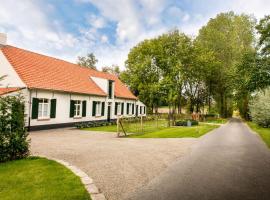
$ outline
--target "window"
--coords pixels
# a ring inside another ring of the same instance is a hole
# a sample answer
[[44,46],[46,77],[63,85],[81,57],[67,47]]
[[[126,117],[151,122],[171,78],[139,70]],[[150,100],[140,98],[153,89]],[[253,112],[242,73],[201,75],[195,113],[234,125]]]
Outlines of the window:
[[117,115],[121,115],[121,103],[118,103],[117,106]]
[[101,102],[97,101],[99,102],[96,102],[96,116],[101,116]]
[[39,101],[38,104],[38,118],[40,119],[49,118],[49,100],[44,98],[37,100]]
[[81,105],[81,101],[79,100],[75,100],[74,103],[74,117],[81,117],[81,110],[82,106]]

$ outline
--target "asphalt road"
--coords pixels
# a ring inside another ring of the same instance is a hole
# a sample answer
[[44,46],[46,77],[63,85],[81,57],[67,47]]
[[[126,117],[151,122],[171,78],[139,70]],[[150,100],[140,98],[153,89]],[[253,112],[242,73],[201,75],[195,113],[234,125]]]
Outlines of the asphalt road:
[[232,119],[230,122],[216,130],[204,136],[190,153],[172,165],[159,176],[152,180],[146,187],[142,188],[130,195],[128,199],[139,200],[265,200],[270,200],[270,151],[257,135],[253,133],[239,119]]

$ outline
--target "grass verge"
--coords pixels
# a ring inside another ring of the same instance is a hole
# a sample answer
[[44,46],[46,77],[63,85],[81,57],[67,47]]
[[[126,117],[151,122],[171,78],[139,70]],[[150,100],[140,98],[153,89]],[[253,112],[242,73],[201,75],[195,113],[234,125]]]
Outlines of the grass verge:
[[28,157],[30,158],[20,160],[12,161],[0,164],[0,175],[1,179],[0,184],[0,200],[23,200],[27,199],[36,200],[50,200],[54,199],[61,200],[90,200],[90,197],[80,180],[80,178],[75,175],[68,169],[62,165],[54,161],[43,158],[33,157]]
[[189,138],[187,137],[197,138],[209,132],[214,129],[220,127],[217,125],[197,125],[199,126],[185,127],[172,127],[163,129],[152,132],[141,134],[133,134],[128,136],[128,137],[135,138]]
[[[201,136],[214,129],[219,127],[219,125],[218,125],[201,124],[197,126],[187,127],[178,126],[180,127],[168,127],[170,128],[162,127],[157,129],[153,127],[154,128],[147,128],[147,132],[146,130],[143,134],[141,133],[136,133],[135,130],[137,130],[136,127],[129,127],[129,133],[135,132],[135,134],[132,134],[127,137],[136,138],[179,138],[190,137],[197,138]],[[95,131],[114,132],[118,131],[117,130],[116,124],[111,126],[104,126],[100,127],[86,128],[82,130]]]
[[260,126],[253,122],[247,122],[248,126],[254,131],[259,134],[262,139],[266,144],[270,149],[270,128],[264,128]]

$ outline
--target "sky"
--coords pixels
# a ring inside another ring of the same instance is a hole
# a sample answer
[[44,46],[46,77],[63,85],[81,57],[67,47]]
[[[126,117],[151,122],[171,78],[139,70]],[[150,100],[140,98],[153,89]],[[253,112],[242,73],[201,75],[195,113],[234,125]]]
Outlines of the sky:
[[218,13],[223,12],[233,11],[238,14],[244,13],[252,15],[259,19],[270,13],[270,0],[0,0],[0,32],[7,34],[8,40],[8,44],[33,51],[62,59],[75,63],[78,56],[83,56],[88,53],[93,52],[99,61],[97,65],[99,69],[104,66],[119,65],[121,69],[124,69],[124,64],[130,49],[143,40],[155,37],[166,32],[176,28],[193,37],[197,35],[200,28],[205,25],[210,18],[214,18]]

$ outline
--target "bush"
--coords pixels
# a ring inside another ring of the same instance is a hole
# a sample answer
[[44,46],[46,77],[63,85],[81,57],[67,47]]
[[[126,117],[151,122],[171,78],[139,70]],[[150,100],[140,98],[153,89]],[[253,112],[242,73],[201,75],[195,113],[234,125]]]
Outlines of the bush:
[[250,103],[249,105],[251,118],[252,120],[253,121],[259,125],[265,127],[270,127],[270,88],[269,88],[264,91],[258,92],[258,93]]
[[0,97],[0,162],[3,162],[11,160],[19,159],[25,157],[29,154],[29,143],[27,139],[27,133],[25,128],[24,117],[24,103],[23,99],[19,96],[9,96],[5,97]]
[[191,126],[198,125],[199,124],[198,121],[194,120],[179,120],[181,121],[176,121],[175,124],[177,126],[187,126],[188,125],[188,121],[192,122],[191,123]]
[[85,128],[97,127],[104,126],[115,125],[116,123],[116,121],[109,122],[103,121],[98,121],[94,122],[94,121],[92,122],[80,122],[75,124],[76,128],[80,129]]

